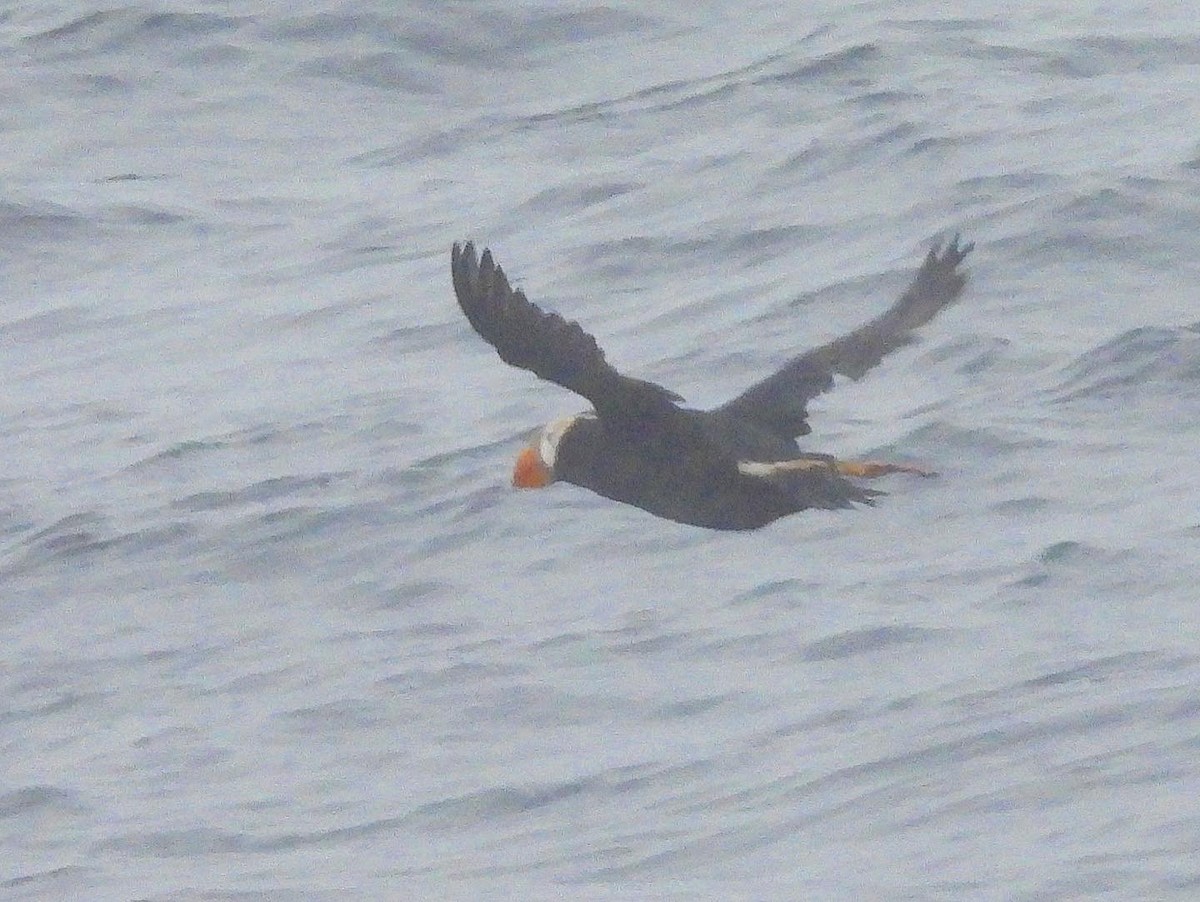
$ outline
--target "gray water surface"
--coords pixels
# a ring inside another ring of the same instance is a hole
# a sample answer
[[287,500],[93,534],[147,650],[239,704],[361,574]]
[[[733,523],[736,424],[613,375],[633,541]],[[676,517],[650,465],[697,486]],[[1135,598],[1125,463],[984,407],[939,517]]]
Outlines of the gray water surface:
[[[978,3],[739,4],[383,3],[17,4],[0,17],[0,896],[13,899],[1193,899],[1200,891],[1200,496],[1195,469],[1200,424],[1200,31],[1193,13],[1118,1],[1088,16]],[[873,373],[814,404],[811,449],[929,465],[940,479],[886,478],[877,508],[792,516],[756,533],[726,535],[669,523],[565,485],[523,494],[507,486],[512,459],[533,427],[587,405],[502,363],[460,317],[449,286],[449,245],[467,237],[488,245],[532,299],[588,326],[621,369],[666,384],[700,407],[725,400],[796,353],[874,316],[899,294],[932,241],[960,230],[977,244],[965,297]]]

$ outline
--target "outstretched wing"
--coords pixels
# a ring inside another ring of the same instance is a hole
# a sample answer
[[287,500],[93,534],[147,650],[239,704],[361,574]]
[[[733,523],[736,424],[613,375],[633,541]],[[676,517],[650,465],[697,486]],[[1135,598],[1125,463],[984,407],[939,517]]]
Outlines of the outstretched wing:
[[967,277],[957,267],[973,248],[973,243],[960,245],[957,235],[943,251],[937,244],[930,250],[911,285],[889,310],[849,334],[797,357],[776,373],[752,386],[740,395],[714,411],[721,415],[752,420],[781,435],[792,437],[809,433],[807,402],[832,387],[834,373],[858,379],[890,352],[913,341],[912,333],[960,295]]
[[600,418],[614,422],[664,414],[680,398],[657,384],[624,376],[609,365],[594,338],[577,324],[553,312],[546,312],[528,300],[521,289],[512,289],[501,267],[494,263],[490,250],[485,249],[479,260],[472,242],[453,245],[451,261],[453,284],[459,305],[475,330],[496,349],[501,359],[589,399]]

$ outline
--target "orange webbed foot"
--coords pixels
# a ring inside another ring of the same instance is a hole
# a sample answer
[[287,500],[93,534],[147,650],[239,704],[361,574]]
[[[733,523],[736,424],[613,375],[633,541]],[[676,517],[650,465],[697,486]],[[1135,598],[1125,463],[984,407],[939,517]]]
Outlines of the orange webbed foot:
[[859,478],[875,478],[894,473],[903,473],[925,477],[933,477],[939,475],[934,471],[912,465],[874,461],[855,461],[837,460],[835,464],[837,471],[844,476]]

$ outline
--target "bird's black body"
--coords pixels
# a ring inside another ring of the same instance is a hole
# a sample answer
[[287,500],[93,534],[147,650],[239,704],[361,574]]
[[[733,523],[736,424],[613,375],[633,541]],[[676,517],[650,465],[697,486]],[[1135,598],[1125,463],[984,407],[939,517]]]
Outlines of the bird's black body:
[[[559,446],[555,470],[557,477],[617,501],[633,504],[659,516],[699,526],[724,529],[748,529],[760,527],[798,509],[798,493],[764,479],[742,473],[737,467],[737,457],[722,452],[705,440],[706,414],[696,411],[681,411],[680,420],[692,421],[683,429],[666,430],[649,441],[620,429],[610,429],[601,418],[581,416],[564,435]],[[855,488],[839,478],[827,500],[838,507],[851,500],[866,500],[866,494],[843,497],[840,484]],[[813,488],[829,485],[828,475],[823,469]]]
[[794,438],[809,433],[807,402],[832,386],[834,373],[857,379],[889,352],[912,341],[912,332],[958,296],[967,278],[957,268],[973,245],[959,245],[956,238],[948,247],[930,251],[910,288],[888,311],[848,335],[803,354],[724,405],[705,412],[681,407],[678,396],[658,385],[622,375],[609,365],[594,339],[577,324],[529,303],[522,291],[513,289],[487,249],[478,261],[472,243],[452,248],[452,275],[458,302],[471,324],[507,362],[574,391],[592,402],[596,413],[575,418],[561,434],[554,449],[553,476],[668,519],[716,529],[752,529],[806,508],[834,509],[868,502],[875,493],[844,479],[831,457],[801,452]]

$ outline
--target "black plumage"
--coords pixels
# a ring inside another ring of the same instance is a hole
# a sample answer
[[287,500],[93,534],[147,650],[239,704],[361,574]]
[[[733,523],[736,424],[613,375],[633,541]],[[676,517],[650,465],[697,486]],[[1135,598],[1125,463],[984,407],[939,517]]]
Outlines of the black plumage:
[[909,288],[889,310],[853,332],[801,355],[727,403],[706,412],[683,407],[678,396],[660,385],[621,374],[609,364],[594,338],[577,324],[533,304],[520,289],[513,289],[487,249],[479,259],[472,243],[453,245],[451,263],[454,288],[460,307],[475,330],[496,349],[502,360],[581,395],[593,404],[594,414],[577,417],[542,444],[554,459],[544,462],[554,479],[570,482],[669,519],[722,530],[756,528],[788,514],[808,508],[834,509],[868,502],[877,492],[859,487],[839,473],[840,465],[829,456],[801,452],[794,439],[809,432],[807,402],[832,386],[835,373],[858,379],[888,353],[912,341],[912,333],[960,294],[967,278],[958,268],[973,246],[954,239],[948,246],[932,248]]

